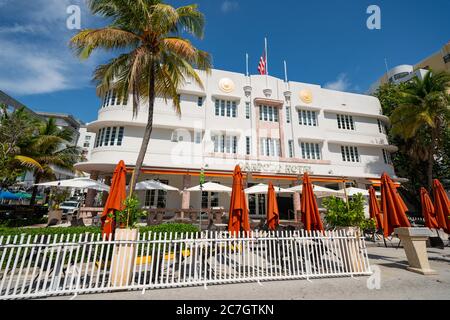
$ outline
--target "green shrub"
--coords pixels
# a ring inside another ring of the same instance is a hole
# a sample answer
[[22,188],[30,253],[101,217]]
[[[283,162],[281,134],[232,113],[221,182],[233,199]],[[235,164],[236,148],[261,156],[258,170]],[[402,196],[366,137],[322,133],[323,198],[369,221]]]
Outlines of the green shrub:
[[47,218],[33,218],[31,219],[12,219],[1,221],[0,222],[0,228],[16,228],[34,225],[39,224],[46,224],[47,222]]
[[[102,230],[98,227],[87,227],[47,228],[8,228],[0,227],[0,236],[6,236],[10,235],[12,236],[25,234],[26,235],[65,235],[69,234],[74,235],[78,235],[87,233],[92,234],[100,234]],[[196,226],[184,224],[163,224],[163,225],[144,227],[139,228],[140,233],[152,232],[159,233],[170,233],[168,232],[183,234],[195,232],[193,233],[200,231]]]
[[328,198],[323,200],[323,206],[327,209],[327,213],[325,217],[327,223],[334,227],[358,227],[364,230],[371,229],[374,223],[372,219],[366,220],[364,213],[364,209],[365,199],[362,194],[357,194],[349,199],[348,204],[341,198],[333,197]]

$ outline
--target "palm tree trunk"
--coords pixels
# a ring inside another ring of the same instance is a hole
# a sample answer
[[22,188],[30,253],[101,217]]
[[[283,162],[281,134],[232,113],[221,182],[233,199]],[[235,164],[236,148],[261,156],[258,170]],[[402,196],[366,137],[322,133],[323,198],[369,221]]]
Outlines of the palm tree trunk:
[[[34,185],[32,191],[32,195],[30,199],[30,206],[34,206],[36,202],[36,199],[38,190],[38,186]],[[37,184],[40,182],[40,178],[39,174],[36,174],[34,183]]]
[[148,118],[140,150],[130,184],[130,195],[134,192],[136,185],[140,175],[143,163],[151,136],[153,124],[154,109],[155,93],[155,69],[152,63],[150,74],[149,87],[149,95]]
[[432,130],[430,148],[429,157],[427,167],[427,184],[428,190],[432,191],[433,181],[433,176],[434,158],[435,148],[437,136],[436,130]]

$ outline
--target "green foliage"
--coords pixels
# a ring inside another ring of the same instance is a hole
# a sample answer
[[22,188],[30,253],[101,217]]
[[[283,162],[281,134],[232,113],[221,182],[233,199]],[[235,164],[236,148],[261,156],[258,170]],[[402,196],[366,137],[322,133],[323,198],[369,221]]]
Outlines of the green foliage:
[[130,228],[134,228],[140,219],[147,216],[147,212],[141,209],[140,203],[138,198],[134,195],[126,198],[124,202],[124,206],[125,206],[124,210],[116,212],[116,221],[118,225],[122,225],[127,226]]
[[325,217],[327,223],[334,227],[359,227],[362,229],[366,228],[368,224],[367,220],[365,218],[364,211],[365,197],[361,194],[357,194],[349,199],[347,204],[343,199],[335,197],[326,198],[323,202],[323,206],[327,209],[327,213]]
[[[47,228],[8,228],[0,225],[0,236],[6,236],[11,235],[11,236],[24,234],[27,235],[78,235],[87,233],[92,234],[100,234],[102,230],[98,227],[87,227]],[[155,233],[171,233],[185,234],[196,233],[200,231],[196,226],[184,224],[161,224],[163,225],[143,227],[138,228],[140,233],[146,233],[150,232]]]
[[31,219],[10,219],[2,221],[0,221],[0,228],[16,228],[34,225],[39,224],[46,224],[47,222],[47,218],[33,218]]
[[398,146],[399,150],[392,158],[397,175],[410,180],[402,185],[410,202],[415,203],[418,211],[420,204],[420,195],[418,191],[422,186],[428,186],[433,178],[439,178],[444,184],[449,185],[450,171],[450,145],[449,141],[450,135],[450,96],[448,92],[450,81],[450,74],[445,72],[436,73],[430,72],[422,80],[415,78],[410,82],[397,85],[391,84],[382,85],[375,95],[381,102],[383,114],[390,117],[392,124],[392,128],[389,133],[389,143]]
[[188,224],[180,224],[171,223],[167,224],[163,224],[156,226],[149,227],[140,229],[142,233],[144,229],[150,231],[158,233],[175,233],[186,234],[195,233],[199,232],[199,230],[196,226]]
[[6,188],[14,184],[18,177],[22,175],[26,166],[22,165],[19,160],[18,162],[16,157],[21,155],[21,146],[29,141],[35,132],[35,127],[38,121],[31,117],[29,113],[24,108],[20,108],[10,112],[5,104],[1,104],[0,107],[0,187]]

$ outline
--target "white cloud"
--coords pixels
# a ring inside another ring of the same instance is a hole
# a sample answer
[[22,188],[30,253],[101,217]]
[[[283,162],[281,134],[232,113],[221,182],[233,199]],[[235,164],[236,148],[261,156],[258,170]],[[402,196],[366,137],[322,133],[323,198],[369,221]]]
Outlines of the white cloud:
[[336,80],[331,82],[326,83],[324,86],[325,89],[327,89],[339,91],[348,91],[351,87],[352,85],[348,78],[347,74],[346,73],[342,73],[340,74],[339,74]]
[[74,55],[68,47],[69,39],[75,34],[75,30],[68,30],[66,26],[66,20],[69,15],[66,12],[67,6],[73,4],[81,5],[82,13],[82,28],[90,27],[93,17],[88,13],[84,0],[36,0],[19,5],[13,0],[0,0],[0,6],[2,6],[2,14],[10,19],[1,22],[0,29],[0,88],[12,94],[26,95],[48,93],[91,85],[90,78],[95,65],[100,61],[97,54],[87,61],[82,63]]
[[233,1],[227,0],[223,2],[221,6],[221,11],[224,13],[226,13],[237,10],[239,8],[239,4],[237,1]]

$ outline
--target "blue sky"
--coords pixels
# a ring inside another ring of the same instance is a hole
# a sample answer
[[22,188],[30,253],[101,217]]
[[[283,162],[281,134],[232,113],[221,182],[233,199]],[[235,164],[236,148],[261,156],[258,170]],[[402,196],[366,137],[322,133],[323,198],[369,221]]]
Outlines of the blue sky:
[[[256,73],[258,60],[263,50],[263,40],[266,35],[269,40],[269,61],[270,73],[275,76],[283,77],[283,60],[287,60],[289,79],[316,84],[336,89],[355,92],[365,92],[385,71],[385,56],[390,67],[400,64],[414,64],[437,51],[450,40],[450,0],[421,1],[417,0],[325,0],[309,1],[287,0],[272,1],[250,0],[171,0],[172,4],[181,5],[197,2],[207,19],[205,40],[196,41],[196,45],[212,54],[215,68],[245,73],[245,52],[250,54],[250,72]],[[95,28],[106,22],[89,14],[83,0],[0,0],[0,88],[34,110],[70,113],[86,122],[95,120],[100,103],[90,79],[93,69],[109,57],[104,53],[95,54],[89,61],[80,62],[70,51],[67,46],[68,41],[75,31],[66,29],[67,7],[72,4],[80,5],[82,12],[81,28]],[[366,8],[373,3],[381,8],[381,30],[369,30],[366,26]]]

